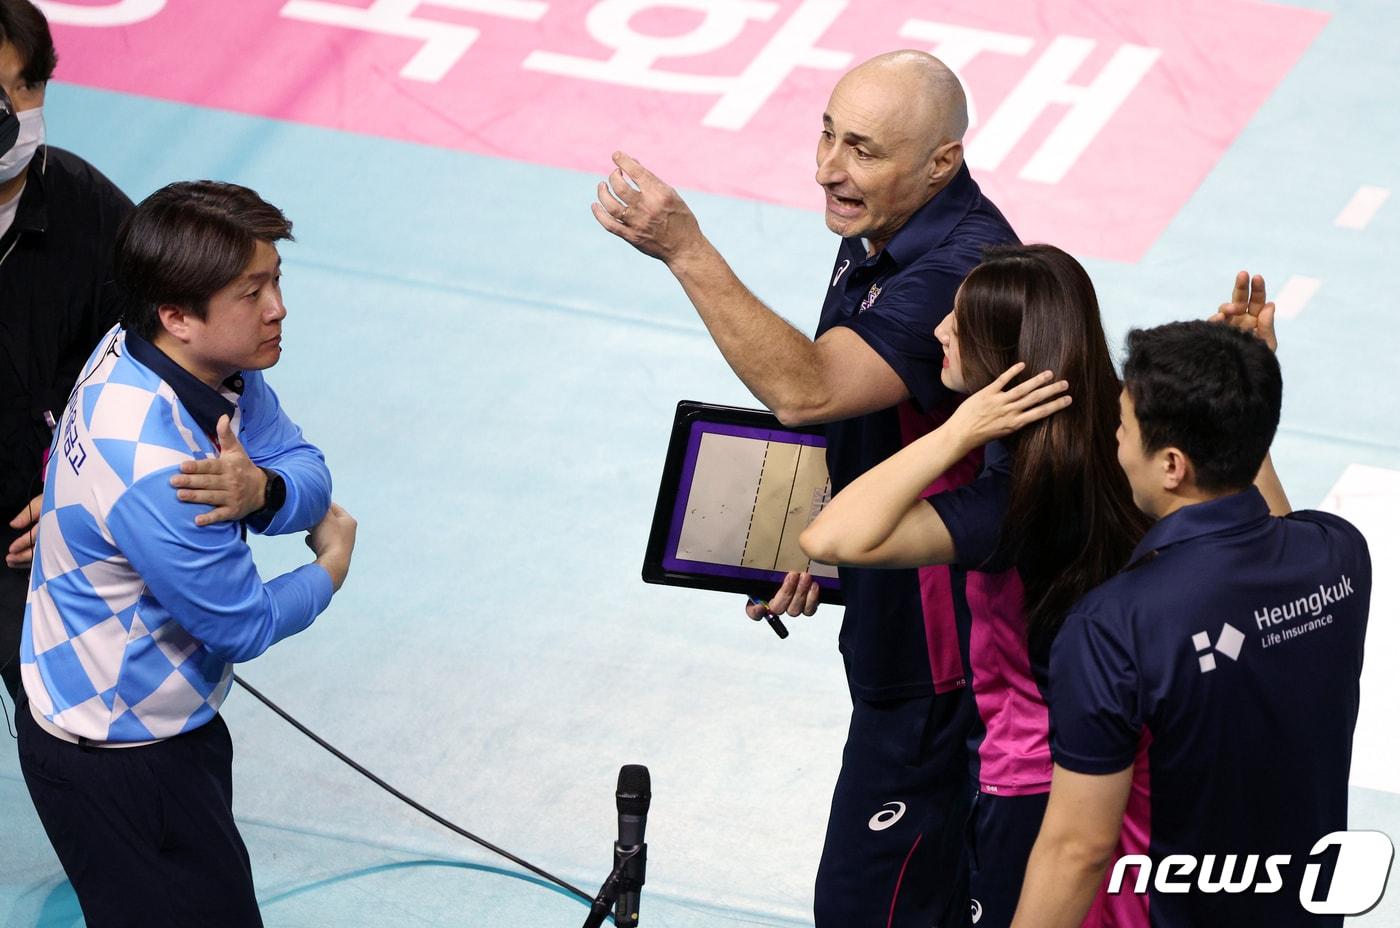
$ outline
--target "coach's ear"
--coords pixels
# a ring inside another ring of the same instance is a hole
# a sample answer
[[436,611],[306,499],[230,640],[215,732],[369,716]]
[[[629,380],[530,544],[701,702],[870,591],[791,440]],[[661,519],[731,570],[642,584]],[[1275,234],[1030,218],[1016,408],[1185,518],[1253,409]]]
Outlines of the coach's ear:
[[929,160],[928,169],[929,186],[939,186],[945,184],[958,172],[964,162],[964,149],[962,140],[952,140],[940,144],[933,152]]

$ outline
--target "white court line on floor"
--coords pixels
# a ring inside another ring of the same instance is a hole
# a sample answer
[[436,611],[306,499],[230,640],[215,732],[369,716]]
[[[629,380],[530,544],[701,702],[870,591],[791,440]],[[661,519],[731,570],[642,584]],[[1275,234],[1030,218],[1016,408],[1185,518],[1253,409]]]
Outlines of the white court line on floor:
[[1297,318],[1324,282],[1320,279],[1301,275],[1292,275],[1285,283],[1275,298],[1276,313],[1279,318],[1288,319]]
[[1400,739],[1395,738],[1395,715],[1400,706],[1400,592],[1400,577],[1386,565],[1400,564],[1400,471],[1353,464],[1348,467],[1318,508],[1341,515],[1359,528],[1368,541],[1373,569],[1373,585],[1361,687],[1361,708],[1354,739],[1351,785],[1400,794]]
[[1336,227],[1360,230],[1366,227],[1390,194],[1389,189],[1366,185],[1362,185],[1356,192],[1351,199],[1333,221]]

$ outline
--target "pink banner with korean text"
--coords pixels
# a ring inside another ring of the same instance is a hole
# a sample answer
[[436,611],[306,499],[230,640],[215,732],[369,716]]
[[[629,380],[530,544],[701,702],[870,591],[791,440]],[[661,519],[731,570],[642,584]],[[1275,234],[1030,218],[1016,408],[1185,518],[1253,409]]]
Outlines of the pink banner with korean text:
[[53,25],[61,57],[58,80],[605,175],[614,149],[625,149],[676,186],[818,210],[823,198],[813,179],[816,140],[829,91],[843,70],[882,51],[909,46],[935,52],[964,78],[973,112],[966,155],[977,179],[1010,216],[1024,240],[1052,241],[1080,255],[1134,262],[1148,249],[1326,23],[1325,13],[1249,0],[1001,0],[943,0],[453,0],[92,0],[85,2],[40,1]]

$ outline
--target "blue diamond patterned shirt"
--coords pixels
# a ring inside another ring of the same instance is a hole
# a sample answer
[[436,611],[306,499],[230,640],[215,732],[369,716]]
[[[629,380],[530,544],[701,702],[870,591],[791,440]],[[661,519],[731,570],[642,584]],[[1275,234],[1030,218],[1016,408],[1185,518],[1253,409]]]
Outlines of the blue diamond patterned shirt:
[[264,583],[258,574],[240,522],[196,526],[195,516],[213,507],[180,501],[169,481],[183,461],[216,456],[215,422],[225,411],[251,460],[283,477],[287,501],[271,518],[249,519],[247,525],[267,535],[309,530],[326,514],[331,496],[331,478],[321,453],[281,409],[276,395],[257,371],[233,376],[217,391],[199,381],[150,344],[118,327],[105,336],[85,366],[57,428],[46,471],[44,494],[21,643],[21,675],[34,712],[70,735],[100,742],[150,741],[190,731],[211,720],[231,687],[233,663],[250,660],[283,638],[305,629],[330,602],[333,590],[328,572],[313,563]]

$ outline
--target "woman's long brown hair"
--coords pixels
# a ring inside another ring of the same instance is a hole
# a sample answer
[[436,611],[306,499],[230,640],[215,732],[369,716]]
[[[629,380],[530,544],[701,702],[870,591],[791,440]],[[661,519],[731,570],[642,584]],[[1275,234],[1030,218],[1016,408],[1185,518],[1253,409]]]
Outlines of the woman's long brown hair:
[[1033,654],[1044,657],[1070,606],[1087,592],[1120,571],[1151,521],[1134,506],[1128,481],[1117,462],[1116,446],[1120,385],[1106,343],[1093,284],[1082,266],[1066,252],[1046,244],[993,249],[965,280],[956,299],[956,326],[964,377],[970,391],[978,390],[1019,360],[1027,365],[1017,382],[1047,369],[1068,382],[1072,405],[1019,431],[1005,441],[1012,453],[1012,473],[1007,514],[1003,524],[997,561],[1017,565],[1024,589],[1029,643]]

